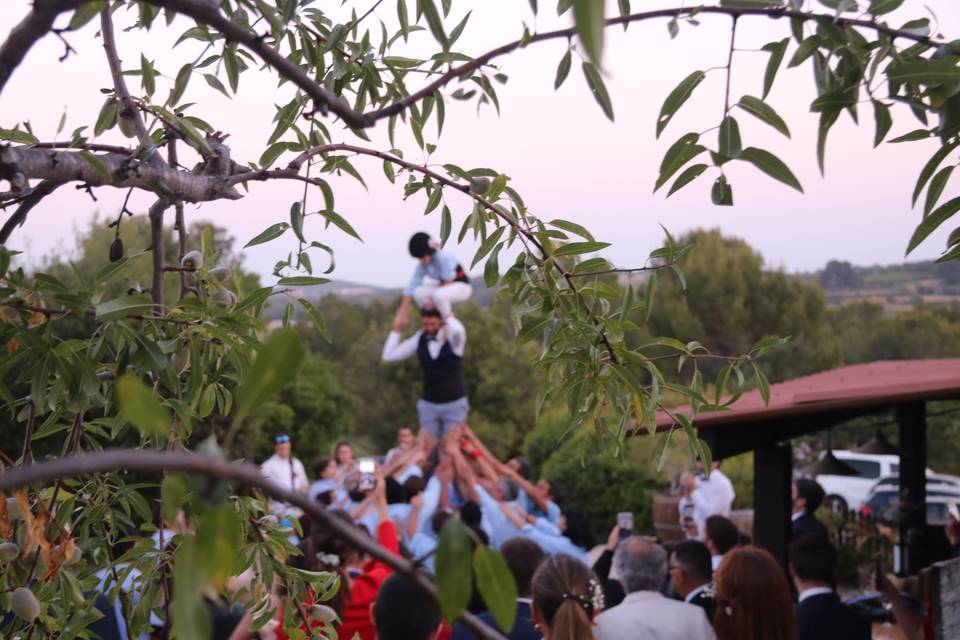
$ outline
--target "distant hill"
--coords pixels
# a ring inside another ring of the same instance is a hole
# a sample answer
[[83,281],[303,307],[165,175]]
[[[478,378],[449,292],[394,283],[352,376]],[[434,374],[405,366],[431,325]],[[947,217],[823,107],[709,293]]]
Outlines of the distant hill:
[[801,274],[801,278],[819,283],[824,290],[828,303],[834,307],[856,301],[867,301],[882,305],[889,313],[910,309],[920,304],[947,304],[960,303],[960,263],[954,262],[938,264],[931,261],[907,263],[899,265],[858,267],[846,262],[833,260],[823,269],[813,273]]

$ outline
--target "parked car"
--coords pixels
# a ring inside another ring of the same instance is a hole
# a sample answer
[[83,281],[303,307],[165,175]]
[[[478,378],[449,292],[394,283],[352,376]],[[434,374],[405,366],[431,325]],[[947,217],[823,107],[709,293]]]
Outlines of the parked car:
[[[899,484],[899,455],[864,454],[848,450],[833,450],[835,457],[857,471],[857,476],[820,475],[815,478],[826,491],[825,503],[836,512],[845,514],[852,510],[859,510],[864,505],[875,486],[881,483]],[[960,477],[936,473],[928,468],[926,472],[928,483],[936,481],[941,484],[960,487]]]
[[834,450],[833,453],[837,458],[857,471],[857,476],[821,475],[815,477],[816,481],[823,487],[826,493],[825,503],[838,513],[847,514],[851,509],[858,510],[866,502],[869,492],[880,478],[899,475],[899,455],[887,455],[867,454],[846,450]]
[[[899,521],[899,477],[889,477],[878,481],[860,510],[861,515],[867,519],[890,525],[895,524]],[[948,519],[948,511],[951,505],[960,504],[960,486],[952,476],[946,476],[951,482],[943,482],[936,478],[929,477],[926,486],[926,498],[927,524],[934,526],[945,526]]]

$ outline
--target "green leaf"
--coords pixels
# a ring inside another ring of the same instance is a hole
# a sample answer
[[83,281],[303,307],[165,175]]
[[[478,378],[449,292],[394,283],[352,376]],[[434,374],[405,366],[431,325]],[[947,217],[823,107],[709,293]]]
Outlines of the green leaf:
[[237,420],[241,419],[272,398],[278,391],[295,378],[304,355],[303,349],[296,331],[289,329],[278,329],[268,336],[258,351],[253,363],[243,377],[237,390]]
[[599,251],[610,246],[610,243],[591,241],[583,242],[572,242],[564,245],[555,250],[554,256],[559,257],[577,255]]
[[446,244],[452,229],[452,218],[450,210],[448,206],[444,205],[442,209],[441,218],[440,238],[441,246],[442,247]]
[[193,63],[188,63],[183,65],[179,71],[175,80],[174,86],[166,103],[172,107],[178,105],[186,89],[193,71]]
[[452,624],[465,609],[470,599],[472,588],[471,554],[470,541],[465,525],[457,518],[450,518],[444,525],[440,533],[435,559],[437,594],[445,619]]
[[443,46],[445,51],[448,47],[448,39],[444,29],[441,17],[437,10],[433,0],[418,0],[418,4],[421,8],[426,19],[431,32],[436,40]]
[[960,69],[952,59],[948,58],[934,60],[917,59],[892,65],[887,71],[888,79],[894,82],[903,83],[920,83],[930,85],[952,84],[960,82]]
[[732,116],[726,116],[721,123],[719,130],[719,142],[718,153],[724,157],[733,159],[738,157],[742,150],[741,138],[738,123]]
[[486,262],[484,270],[484,281],[486,286],[491,288],[496,285],[500,277],[498,256],[503,246],[503,243],[498,243],[494,248]]
[[785,38],[778,42],[771,42],[764,46],[763,50],[770,52],[770,56],[765,70],[763,88],[762,98],[766,98],[770,91],[775,80],[776,76],[785,54],[790,38]]
[[124,419],[136,426],[144,436],[165,436],[170,430],[170,414],[150,389],[134,376],[126,374],[117,379],[115,390],[120,411]]
[[117,319],[134,315],[145,315],[151,313],[153,309],[153,304],[151,299],[147,295],[128,295],[113,299],[95,306],[95,312],[97,320],[101,322]]
[[876,131],[874,139],[874,147],[877,147],[883,140],[891,128],[892,120],[889,107],[876,100],[872,100],[873,105],[876,125]]
[[772,107],[760,99],[753,96],[744,95],[736,105],[775,129],[790,139],[790,132],[788,126]]
[[580,225],[566,220],[559,219],[555,219],[547,223],[560,229],[573,233],[590,241],[594,241],[594,238],[587,229]]
[[212,74],[206,73],[208,74],[203,74],[205,80],[209,86],[220,92],[225,96],[229,98],[231,97],[226,88],[218,78]]
[[508,227],[503,226],[495,230],[481,245],[474,256],[470,268],[473,269],[479,261],[483,259],[493,248]]
[[732,190],[725,176],[721,174],[715,181],[711,191],[711,199],[714,205],[721,206],[733,206],[733,201]]
[[923,219],[923,220],[916,228],[908,244],[906,254],[908,255],[934,231],[944,222],[960,210],[960,197],[951,200],[935,210]]
[[803,189],[799,182],[789,168],[781,160],[771,153],[762,149],[751,147],[746,147],[741,154],[740,159],[750,163],[766,174],[803,193]]
[[398,0],[397,7],[398,18],[401,32],[406,43],[410,30],[409,19],[406,0]]
[[825,174],[825,155],[827,138],[829,131],[839,118],[840,110],[833,111],[825,111],[821,113],[818,130],[817,152],[818,164],[821,174]]
[[917,181],[912,197],[912,205],[915,206],[917,201],[925,186],[947,156],[958,146],[958,142],[951,142],[940,147],[931,157],[922,169]]
[[603,0],[574,0],[573,7],[576,32],[581,43],[590,61],[594,64],[599,65],[602,57],[605,21],[604,16],[604,4]]
[[296,201],[291,205],[290,212],[290,225],[298,239],[302,242],[306,242],[303,233],[303,225],[304,215],[302,209],[302,205],[300,201]]
[[924,140],[930,138],[932,134],[928,129],[917,129],[890,140],[889,141],[890,144]]
[[[589,87],[595,99],[601,107],[605,115],[612,121],[614,120],[614,114],[610,98],[604,83],[594,64],[585,61],[582,66],[583,72]],[[595,2],[595,0],[587,0],[591,2]]]
[[810,107],[810,111],[815,112],[828,112],[847,108],[856,104],[856,95],[848,91],[837,91],[824,94],[813,100]]
[[867,10],[871,15],[878,16],[891,12],[899,8],[903,4],[904,0],[872,0]]
[[111,98],[106,101],[102,107],[94,127],[94,135],[98,136],[111,128],[116,124],[118,111],[118,105],[116,100]]
[[507,564],[500,553],[486,546],[478,546],[474,553],[473,564],[478,590],[483,600],[497,625],[501,629],[509,630],[513,628],[517,607],[517,588],[515,580]]
[[667,195],[668,197],[688,184],[704,173],[707,169],[709,165],[700,163],[698,164],[692,165],[683,171],[674,182]]
[[290,225],[284,222],[272,225],[248,242],[243,248],[247,248],[268,242],[282,235]]
[[703,80],[706,76],[703,71],[695,71],[689,75],[676,86],[667,97],[662,106],[657,120],[656,131],[656,135],[658,138],[677,111],[689,98],[693,91]]
[[362,239],[354,229],[344,218],[334,211],[329,209],[319,211],[319,214],[326,218],[328,222],[333,224],[344,232],[362,242]]
[[285,142],[276,142],[268,146],[259,159],[258,164],[265,169],[269,168],[281,154],[289,148],[289,143]]
[[305,298],[298,298],[298,302],[304,309],[311,318],[316,328],[327,343],[332,343],[332,339],[327,328],[322,316],[317,308]]
[[516,340],[518,344],[522,344],[540,335],[547,325],[551,322],[551,318],[543,318],[537,317],[526,321],[521,327],[517,335]]
[[688,162],[707,149],[697,143],[699,135],[695,133],[688,133],[681,137],[667,150],[661,163],[659,175],[655,184],[654,193],[658,190],[678,171]]
[[278,286],[316,286],[326,284],[331,281],[327,278],[312,276],[293,276],[289,277],[280,278],[277,283]]
[[156,73],[152,63],[146,59],[142,53],[141,55],[141,69],[142,85],[145,92],[148,96],[152,96],[155,90],[155,79]]
[[934,207],[942,194],[947,182],[951,175],[955,167],[954,165],[949,165],[936,174],[930,183],[930,186],[928,190],[924,208],[924,216],[928,215]]
[[559,89],[567,77],[571,68],[572,56],[571,50],[567,49],[558,66],[555,81],[555,89]]
[[108,4],[107,0],[97,0],[85,3],[80,5],[74,13],[68,25],[67,29],[72,31],[79,29],[102,11],[107,8]]

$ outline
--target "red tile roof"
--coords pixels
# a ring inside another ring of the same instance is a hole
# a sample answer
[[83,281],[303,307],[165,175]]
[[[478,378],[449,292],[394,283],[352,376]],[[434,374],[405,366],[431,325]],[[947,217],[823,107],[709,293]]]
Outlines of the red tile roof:
[[[843,367],[770,385],[770,403],[765,406],[758,390],[747,392],[726,411],[697,414],[695,422],[696,427],[712,427],[732,423],[744,423],[823,413],[837,410],[878,407],[910,401],[960,399],[960,359],[927,359],[920,360],[882,361]],[[673,422],[669,415],[662,412],[657,417],[658,428],[668,428]]]

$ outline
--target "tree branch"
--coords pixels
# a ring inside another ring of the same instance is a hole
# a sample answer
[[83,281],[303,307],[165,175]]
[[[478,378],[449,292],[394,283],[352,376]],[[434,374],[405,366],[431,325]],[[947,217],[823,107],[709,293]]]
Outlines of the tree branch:
[[49,179],[41,182],[20,200],[20,206],[3,225],[0,229],[0,245],[5,244],[14,230],[18,227],[23,225],[30,210],[38,204],[41,200],[66,183],[66,181]]
[[[232,463],[197,454],[139,450],[111,450],[64,457],[30,465],[8,468],[0,472],[0,491],[7,491],[39,482],[121,470],[151,473],[166,471],[183,472],[211,477],[258,489],[273,499],[296,506],[322,526],[330,530],[354,547],[381,561],[435,599],[436,589],[432,581],[411,562],[392,553],[377,544],[375,540],[341,519],[333,516],[317,502],[310,501],[307,497],[280,487],[267,480],[255,465],[248,463]],[[503,640],[502,636],[470,614],[465,612],[460,620],[480,638],[488,640]]]
[[55,152],[50,150],[5,146],[0,145],[0,173],[18,171],[28,178],[67,182],[80,181],[92,186],[110,186],[120,188],[134,187],[159,193],[171,201],[180,200],[191,202],[200,202],[222,199],[238,200],[243,196],[230,186],[223,177],[198,175],[163,165],[143,164],[119,154],[92,155],[86,152]]
[[6,40],[0,48],[0,94],[13,72],[36,42],[52,30],[54,21],[60,13],[76,7],[83,0],[34,0],[31,12],[16,26],[12,29]]
[[217,3],[197,0],[145,0],[151,4],[169,9],[188,16],[200,23],[211,27],[219,32],[226,40],[244,45],[285,78],[291,81],[311,97],[321,110],[328,110],[338,116],[349,126],[355,128],[367,128],[374,124],[375,120],[352,109],[336,95],[328,91],[310,77],[305,71],[282,55],[274,48],[265,43],[265,38],[252,32],[233,22],[222,14]]
[[163,218],[164,212],[172,203],[163,198],[159,198],[150,208],[148,217],[150,222],[152,262],[152,273],[151,296],[155,308],[154,314],[162,316],[164,312],[164,273],[165,269],[164,256],[164,239]]

